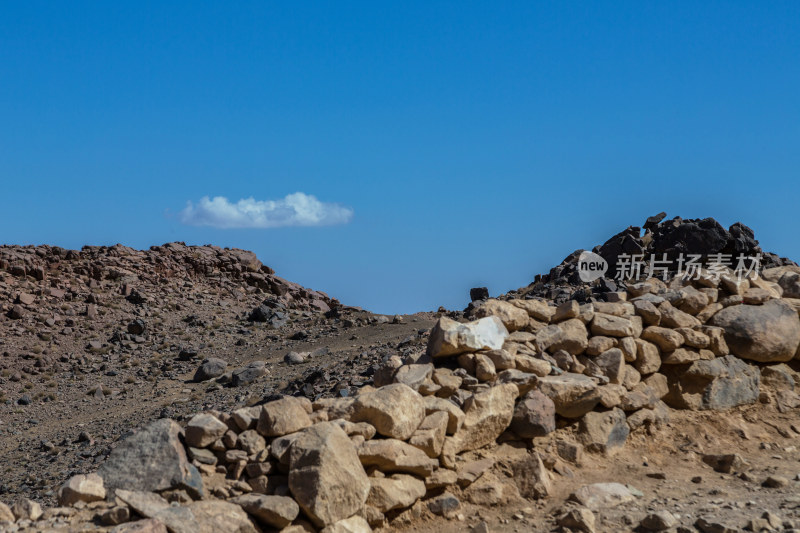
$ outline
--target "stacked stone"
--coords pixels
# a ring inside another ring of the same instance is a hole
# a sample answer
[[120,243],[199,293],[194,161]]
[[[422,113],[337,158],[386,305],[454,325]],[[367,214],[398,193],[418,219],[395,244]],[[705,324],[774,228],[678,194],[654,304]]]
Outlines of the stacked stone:
[[704,270],[696,280],[673,279],[669,284],[653,278],[631,285],[626,291],[608,294],[606,300],[580,304],[572,299],[557,306],[543,300],[483,300],[472,307],[473,322],[463,324],[443,317],[432,331],[427,356],[403,365],[394,360],[393,380],[405,383],[422,393],[448,399],[462,407],[473,395],[507,382],[517,385],[520,398],[509,430],[524,439],[543,435],[555,422],[541,423],[552,401],[556,416],[567,421],[580,420],[581,437],[590,449],[608,450],[623,443],[628,432],[647,424],[659,423],[668,417],[669,407],[684,409],[725,409],[758,401],[775,401],[781,411],[800,406],[800,397],[794,392],[800,378],[784,363],[800,356],[800,267],[784,266],[766,270],[761,277],[738,279],[730,270],[717,277]]

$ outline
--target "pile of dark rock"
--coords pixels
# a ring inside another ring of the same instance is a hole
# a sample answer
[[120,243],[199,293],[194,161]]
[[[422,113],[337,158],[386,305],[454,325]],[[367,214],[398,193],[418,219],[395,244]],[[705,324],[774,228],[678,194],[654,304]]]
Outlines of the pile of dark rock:
[[[573,298],[581,302],[596,298],[602,299],[604,294],[624,289],[627,283],[625,279],[615,279],[620,255],[639,256],[646,266],[653,257],[661,261],[664,257],[674,265],[680,256],[697,255],[704,264],[710,258],[719,254],[729,255],[734,261],[741,255],[748,257],[761,256],[761,269],[767,269],[780,266],[797,265],[793,261],[762,250],[751,228],[739,222],[730,226],[727,230],[713,218],[697,219],[684,219],[677,217],[667,220],[664,212],[647,219],[643,226],[631,226],[610,238],[604,244],[593,247],[592,251],[602,257],[608,264],[607,275],[589,283],[582,282],[578,273],[578,260],[583,250],[576,250],[546,274],[536,276],[534,282],[526,287],[508,293],[507,298],[526,298],[541,297],[555,300],[559,303]],[[471,301],[485,299],[488,295],[478,291],[471,295]],[[644,278],[649,274],[647,266],[640,272]],[[668,277],[675,275],[674,270]]]

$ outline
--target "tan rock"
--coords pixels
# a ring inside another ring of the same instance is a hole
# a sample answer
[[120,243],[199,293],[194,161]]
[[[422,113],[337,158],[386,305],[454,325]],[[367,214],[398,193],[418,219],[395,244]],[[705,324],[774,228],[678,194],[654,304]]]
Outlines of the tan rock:
[[634,337],[624,337],[619,340],[617,347],[622,351],[625,361],[625,362],[632,363],[636,360],[637,353],[636,340]]
[[685,345],[693,348],[702,349],[708,348],[710,345],[710,339],[706,334],[700,331],[689,328],[677,328],[676,331],[683,336]]
[[355,422],[366,422],[374,426],[379,434],[389,437],[404,440],[408,439],[416,430],[425,417],[425,404],[422,396],[409,387],[403,384],[393,384],[381,388],[369,393],[363,393],[358,396],[353,406],[353,413],[350,419]]
[[247,407],[234,410],[231,414],[232,418],[241,431],[255,428],[261,413],[261,405],[257,406]]
[[514,480],[522,497],[530,499],[540,499],[545,498],[551,494],[553,490],[549,472],[547,471],[539,454],[534,452],[521,461],[517,462],[514,466]]
[[187,445],[197,448],[205,448],[223,436],[229,427],[216,417],[207,413],[202,413],[194,416],[187,424],[185,431],[185,437]]
[[385,473],[407,473],[416,475],[424,478],[430,475],[438,465],[438,461],[430,458],[421,450],[411,445],[396,439],[375,439],[364,443],[358,448],[358,457],[362,465],[366,467],[374,467]]
[[271,496],[259,494],[246,494],[232,499],[230,501],[242,507],[246,512],[254,517],[263,524],[269,527],[280,529],[284,528],[291,524],[298,516],[300,510],[298,505],[292,498],[283,496]]
[[30,520],[35,521],[42,516],[42,507],[36,502],[26,498],[20,498],[13,503],[10,508],[17,520]]
[[704,324],[720,310],[723,309],[723,305],[719,303],[711,303],[698,313],[696,317],[700,322]]
[[455,391],[459,389],[463,381],[461,377],[454,375],[452,370],[445,368],[438,368],[433,371],[432,379],[434,383],[438,384],[441,388],[437,395],[444,397],[450,397]]
[[451,435],[457,432],[463,423],[465,415],[462,409],[452,402],[443,398],[433,397],[427,397],[423,399],[426,416],[440,411],[448,414],[448,421],[446,429],[446,433]]
[[436,411],[431,414],[427,415],[416,431],[410,438],[408,443],[420,449],[432,458],[438,457],[441,453],[449,421],[449,414],[443,411]]
[[505,349],[501,349],[499,350],[493,350],[485,352],[484,355],[489,358],[492,362],[496,371],[500,371],[515,367],[515,355]]
[[580,304],[574,300],[570,300],[557,306],[555,312],[551,318],[550,323],[557,323],[568,319],[577,318],[580,314]]
[[503,384],[475,394],[467,400],[464,407],[465,419],[460,430],[451,438],[455,449],[453,453],[480,448],[494,442],[501,433],[510,425],[513,415],[516,399],[519,393],[517,386],[512,384]]
[[496,376],[497,372],[493,361],[483,353],[474,353],[475,373],[475,377],[484,382],[494,380]]
[[701,359],[700,352],[696,350],[684,348],[679,348],[670,352],[665,352],[662,357],[662,365],[677,365],[688,364]]
[[709,326],[703,326],[701,330],[709,337],[709,344],[708,348],[717,356],[729,355],[730,351],[725,340],[724,334],[725,330],[721,327]]
[[296,432],[311,426],[311,421],[303,401],[293,397],[284,397],[284,398],[267,403],[263,405],[257,425],[257,432],[267,437],[274,437],[281,436]]
[[661,365],[661,356],[657,346],[643,339],[636,339],[637,355],[634,364],[635,368],[643,375],[651,374],[658,371]]
[[773,291],[761,288],[750,288],[743,294],[743,304],[756,305],[764,303],[773,298],[776,298]]
[[349,518],[341,520],[321,530],[320,533],[371,533],[372,529],[366,519],[360,516],[356,515]]
[[560,375],[539,378],[538,389],[554,402],[557,414],[569,418],[578,418],[595,408],[600,399],[597,390],[597,383],[587,376],[570,373],[565,373]]
[[541,322],[548,323],[555,312],[555,308],[547,304],[549,303],[539,300],[523,300],[515,299],[508,302],[525,310],[529,316]]
[[619,384],[609,384],[598,387],[597,391],[599,399],[599,403],[604,407],[608,409],[618,406],[622,402],[622,398],[626,395],[627,391],[625,387]]
[[16,518],[11,510],[9,506],[4,503],[0,502],[0,522],[15,522]]
[[655,373],[644,379],[640,385],[640,386],[645,387],[645,386],[652,390],[655,396],[659,399],[663,398],[669,393],[668,378],[664,375],[659,373]]
[[528,313],[524,310],[508,302],[494,299],[488,299],[477,306],[473,313],[476,318],[482,318],[492,316],[498,317],[503,323],[509,332],[511,332],[523,329],[528,325],[529,319]]
[[584,324],[578,319],[570,319],[561,323],[550,325],[537,332],[537,338],[536,343],[540,351],[549,350],[554,352],[562,349],[573,355],[582,354],[588,345],[588,333]]
[[88,503],[105,499],[106,495],[106,491],[101,477],[95,473],[85,475],[76,475],[70,478],[60,489],[58,493],[58,501],[59,505],[64,506],[72,505],[80,501]]
[[741,358],[762,362],[784,362],[792,359],[800,346],[800,319],[792,306],[780,300],[772,300],[762,305],[744,305],[729,307],[720,311],[711,319],[710,324],[724,329],[724,336],[731,353]]
[[642,333],[641,338],[645,340],[653,343],[659,347],[662,351],[667,352],[672,351],[683,345],[684,339],[682,335],[673,329],[657,326],[649,326]]
[[634,336],[635,329],[633,324],[630,319],[623,317],[599,313],[595,313],[594,319],[591,325],[591,330],[593,335],[597,335],[613,337],[623,337]]
[[255,430],[250,429],[239,434],[237,438],[237,446],[249,455],[256,454],[260,452],[266,448],[266,440]]
[[[368,496],[370,484],[355,448],[346,434],[339,426],[330,422],[323,422],[303,430],[293,442],[290,451],[289,487],[294,498],[305,513],[318,527],[326,526],[353,515],[362,508]],[[366,445],[375,441],[367,441]]]
[[537,376],[548,376],[552,370],[551,364],[547,361],[523,354],[518,354],[515,359],[515,368],[523,372],[533,374]]
[[635,315],[635,307],[633,303],[629,302],[594,302],[595,312],[603,314],[621,317],[629,317]]
[[445,488],[456,484],[458,479],[458,475],[455,471],[441,468],[434,472],[430,476],[425,479],[425,485],[428,490],[435,490]]
[[641,316],[644,322],[648,326],[655,325],[659,325],[661,320],[661,314],[657,307],[651,302],[644,300],[637,300],[633,302],[633,304],[637,315]]
[[589,339],[585,354],[592,356],[596,356],[612,348],[616,347],[617,343],[616,338],[599,335],[595,335]]
[[501,349],[508,335],[508,331],[499,318],[494,316],[489,316],[466,324],[460,323],[446,317],[441,317],[430,333],[427,353],[433,357],[442,357],[483,350],[490,350]]
[[613,408],[610,412],[591,412],[586,414],[581,421],[578,429],[580,439],[588,450],[609,454],[619,450],[625,444],[629,431],[624,412],[618,408]]
[[686,286],[681,291],[681,296],[679,308],[682,311],[691,315],[696,315],[707,306],[710,302],[708,295],[698,290],[691,286]]
[[625,361],[624,356],[621,350],[617,348],[613,348],[603,353],[595,358],[593,362],[601,369],[604,375],[608,377],[611,383],[621,383],[624,376]]
[[669,302],[665,301],[659,305],[659,310],[661,313],[661,326],[669,328],[692,327],[700,325],[700,321],[695,317],[679,309],[672,306]]
[[243,509],[239,506],[229,502],[218,500],[205,500],[203,501],[196,501],[184,506],[168,507],[160,511],[153,517],[164,524],[171,533],[214,533],[220,531],[235,533],[257,533],[257,529]]
[[112,533],[167,533],[167,528],[162,522],[156,519],[143,519],[125,523],[118,525],[111,530]]
[[407,508],[412,506],[416,501],[425,496],[426,492],[426,487],[424,482],[412,476],[403,474],[396,474],[390,477],[370,479],[371,486],[367,503],[384,513],[391,510]]

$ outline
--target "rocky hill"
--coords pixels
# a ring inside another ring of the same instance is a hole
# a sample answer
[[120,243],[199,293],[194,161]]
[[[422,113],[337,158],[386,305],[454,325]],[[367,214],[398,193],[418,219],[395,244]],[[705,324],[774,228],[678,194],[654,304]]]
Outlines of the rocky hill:
[[[155,290],[162,278],[102,277],[99,295],[104,340],[89,341],[77,359],[67,358],[68,374],[30,380],[41,373],[33,362],[25,376],[34,390],[48,378],[66,398],[33,398],[30,404],[9,400],[1,413],[15,424],[5,443],[25,441],[10,454],[9,472],[24,468],[49,472],[50,493],[36,493],[34,484],[17,479],[7,505],[0,505],[0,526],[9,531],[285,531],[364,532],[378,529],[426,531],[771,531],[800,529],[798,489],[800,381],[800,266],[773,257],[763,271],[742,277],[730,269],[701,269],[696,277],[646,277],[615,288],[601,280],[587,292],[535,297],[542,285],[498,299],[477,298],[465,313],[384,318],[341,306],[319,293],[298,289],[281,294],[269,284],[251,284],[246,272],[274,276],[261,267],[221,270],[220,264],[198,275],[192,266],[171,292]],[[69,336],[98,330],[81,318],[46,341],[39,335],[48,314],[17,297],[8,310],[9,339],[46,345],[47,354],[63,353]],[[76,437],[77,428],[61,429],[71,437],[36,449],[34,434],[68,409],[80,406],[86,425],[110,402],[122,411],[133,401],[141,423],[131,423],[131,413]],[[694,233],[661,246],[672,230],[662,229],[651,221],[644,250],[693,250]],[[752,234],[737,226],[719,236],[717,249],[755,251]],[[60,268],[47,268],[41,280],[25,269],[25,294],[50,302],[54,296],[33,290]],[[119,378],[117,371],[133,378],[128,389],[87,389],[92,380]],[[42,454],[63,468],[58,483],[40,459]],[[146,402],[147,393],[168,401],[159,412]],[[41,409],[31,424],[29,409],[50,403],[63,409]],[[41,499],[56,499],[57,507],[41,508]]]

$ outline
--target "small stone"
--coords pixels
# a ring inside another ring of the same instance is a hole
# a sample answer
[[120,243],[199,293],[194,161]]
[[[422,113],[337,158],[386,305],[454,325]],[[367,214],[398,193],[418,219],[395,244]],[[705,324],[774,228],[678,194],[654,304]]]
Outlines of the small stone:
[[705,454],[702,458],[703,461],[710,466],[717,472],[729,474],[735,471],[739,471],[746,467],[747,463],[737,454]]
[[300,364],[304,363],[308,354],[306,353],[294,352],[296,351],[291,351],[284,356],[284,362],[293,365]]
[[594,510],[614,507],[627,502],[633,501],[635,497],[627,487],[619,483],[594,483],[596,484],[585,485],[569,496],[569,500],[575,501],[588,508]]
[[678,521],[670,512],[666,510],[655,512],[648,515],[642,520],[641,525],[645,529],[653,531],[661,531],[669,529],[677,525]]
[[461,507],[461,504],[458,498],[449,492],[445,492],[429,501],[428,507],[431,512],[437,515],[447,518],[451,518],[455,516]]
[[594,513],[590,510],[585,508],[577,508],[569,511],[558,519],[558,525],[567,528],[584,532],[585,533],[595,533],[595,523],[596,521]]
[[782,476],[774,475],[770,475],[761,485],[768,488],[783,488],[789,485],[789,480]]
[[85,475],[76,475],[69,479],[60,489],[58,493],[58,499],[59,505],[64,506],[72,505],[80,501],[88,503],[105,499],[106,493],[103,483],[103,479],[95,473]]
[[14,516],[19,520],[29,520],[36,521],[41,517],[43,512],[40,504],[32,500],[25,498],[20,498],[10,508]]
[[204,359],[196,371],[193,380],[197,382],[200,382],[219,377],[223,375],[227,367],[227,362],[221,359],[212,357],[213,358]]
[[283,496],[269,496],[261,494],[247,494],[232,499],[231,502],[239,505],[249,514],[255,517],[262,523],[267,526],[280,529],[289,525],[298,515],[300,510],[298,505],[292,498]]

